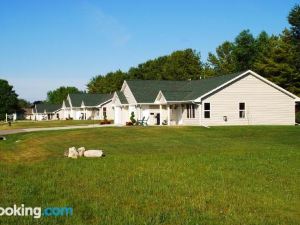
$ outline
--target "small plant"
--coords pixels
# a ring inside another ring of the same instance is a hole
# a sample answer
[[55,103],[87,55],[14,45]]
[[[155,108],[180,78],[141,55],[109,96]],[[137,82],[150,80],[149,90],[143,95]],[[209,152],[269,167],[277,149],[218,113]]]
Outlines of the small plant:
[[135,124],[136,123],[135,116],[134,112],[131,112],[130,121],[133,123],[131,124]]

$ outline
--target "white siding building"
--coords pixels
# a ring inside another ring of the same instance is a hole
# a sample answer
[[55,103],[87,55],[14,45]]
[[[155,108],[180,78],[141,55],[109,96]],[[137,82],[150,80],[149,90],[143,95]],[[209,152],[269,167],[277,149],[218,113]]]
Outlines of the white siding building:
[[81,93],[79,94],[69,94],[64,102],[63,101],[61,115],[63,119],[86,120],[91,120],[89,119],[98,120],[102,120],[106,118],[108,120],[114,120],[114,113],[112,105],[112,100],[113,94],[93,94]]
[[229,75],[222,76],[199,80],[185,81],[134,80],[124,81],[121,91],[114,94],[112,101],[112,106],[114,109],[114,118],[116,124],[123,125],[130,120],[130,116],[133,111],[136,119],[145,119],[149,125],[159,125],[163,124],[174,125],[201,125],[205,126],[242,125],[291,125],[295,124],[295,104],[300,101],[298,97],[269,81],[252,71],[248,71]]

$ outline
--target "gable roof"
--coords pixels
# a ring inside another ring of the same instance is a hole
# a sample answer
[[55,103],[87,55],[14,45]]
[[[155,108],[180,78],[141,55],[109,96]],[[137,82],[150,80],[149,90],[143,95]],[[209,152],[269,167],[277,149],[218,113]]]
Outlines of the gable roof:
[[126,81],[126,82],[135,98],[138,103],[153,103],[155,100],[160,90],[167,101],[189,101],[193,100],[214,89],[222,84],[227,82],[244,73],[245,72],[236,73],[222,76],[198,80],[181,81],[159,80],[130,80]]
[[116,91],[116,93],[122,105],[123,104],[128,104],[128,102],[123,92],[119,91]]
[[83,93],[79,93],[77,94],[69,94],[70,99],[73,107],[81,107],[81,106],[83,102],[85,106],[97,106],[113,98],[113,94],[95,94]]
[[43,104],[36,104],[34,109],[32,110],[36,113],[52,113],[56,111],[61,108],[61,105],[53,104],[47,104],[41,103]]
[[160,92],[164,97],[167,102],[177,102],[200,101],[204,97],[232,83],[241,78],[250,74],[280,91],[289,96],[295,99],[295,101],[299,101],[299,97],[291,93],[268,80],[259,75],[251,70],[220,76],[197,80],[181,81],[159,80],[130,80],[126,81],[126,82],[135,98],[138,103],[154,103]]

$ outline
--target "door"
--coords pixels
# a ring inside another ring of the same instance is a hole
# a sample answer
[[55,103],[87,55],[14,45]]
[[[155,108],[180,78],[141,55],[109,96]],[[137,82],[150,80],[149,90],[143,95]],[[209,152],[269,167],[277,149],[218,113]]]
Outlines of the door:
[[122,116],[121,107],[117,106],[115,108],[115,119],[114,117],[115,121],[115,124],[122,124]]
[[160,113],[157,113],[156,118],[156,125],[160,125]]

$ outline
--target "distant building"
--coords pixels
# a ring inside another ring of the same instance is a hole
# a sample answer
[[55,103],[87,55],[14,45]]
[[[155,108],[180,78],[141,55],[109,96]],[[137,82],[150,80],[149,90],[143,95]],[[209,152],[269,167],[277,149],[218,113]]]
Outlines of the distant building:
[[61,106],[56,104],[49,104],[44,103],[40,104],[36,104],[33,109],[32,112],[32,120],[59,120],[59,113],[58,113],[61,108]]

